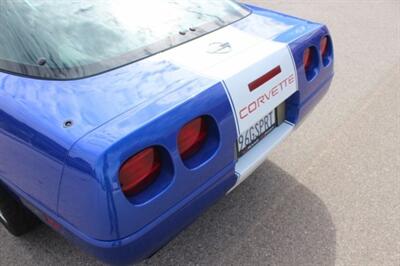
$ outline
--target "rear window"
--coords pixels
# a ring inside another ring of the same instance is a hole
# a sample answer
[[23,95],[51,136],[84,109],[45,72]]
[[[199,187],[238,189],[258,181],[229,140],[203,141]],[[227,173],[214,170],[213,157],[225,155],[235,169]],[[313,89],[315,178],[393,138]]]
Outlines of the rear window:
[[97,74],[131,63],[195,38],[229,24],[242,18],[250,12],[232,0],[146,0],[141,1],[117,0],[0,0],[0,70],[33,77],[48,79],[73,79],[85,77]]

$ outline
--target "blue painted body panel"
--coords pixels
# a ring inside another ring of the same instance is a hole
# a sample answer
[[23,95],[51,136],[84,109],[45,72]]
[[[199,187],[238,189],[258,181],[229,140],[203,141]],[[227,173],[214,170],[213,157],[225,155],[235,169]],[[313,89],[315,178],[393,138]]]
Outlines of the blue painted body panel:
[[[219,83],[203,91],[200,86],[189,87],[170,93],[167,98],[163,97],[158,100],[131,110],[96,130],[81,140],[73,147],[67,160],[63,178],[60,188],[60,205],[59,214],[66,218],[76,226],[83,229],[91,236],[97,239],[108,240],[118,238],[122,238],[134,233],[133,229],[138,230],[176,204],[234,160],[234,145],[236,137],[235,126],[228,99],[223,88]],[[121,163],[141,149],[155,145],[163,147],[173,158],[172,173],[172,181],[158,195],[150,200],[135,199],[135,201],[128,200],[119,189],[118,172]],[[195,169],[187,169],[179,157],[176,143],[178,132],[183,125],[197,117],[205,114],[213,117],[221,129],[220,134],[220,144],[215,154],[199,167]],[[83,207],[75,205],[77,200],[87,206]],[[97,223],[98,216],[103,217],[102,223]],[[87,192],[82,195],[81,190]]]
[[[158,61],[151,58],[90,78],[71,81],[49,81],[32,79],[0,73],[0,180],[43,220],[49,217],[61,225],[60,233],[77,243],[89,252],[110,263],[123,263],[140,260],[153,253],[191,222],[205,209],[228,191],[237,182],[234,170],[236,159],[235,151],[236,135],[235,121],[229,100],[221,83],[198,75],[165,61]],[[234,24],[239,29],[272,40],[288,43],[292,51],[298,73],[299,90],[287,100],[287,120],[297,124],[309,113],[327,91],[333,76],[333,60],[324,68],[321,61],[317,77],[310,81],[306,80],[302,60],[304,49],[311,45],[318,47],[321,37],[330,33],[325,26],[252,6],[248,6],[254,14]],[[148,191],[128,200],[121,192],[118,181],[118,173],[121,163],[140,150],[156,144],[165,152],[165,160],[169,162],[160,180],[151,186]],[[201,115],[209,115],[218,126],[216,137],[220,143],[212,156],[198,159],[203,162],[195,168],[189,169],[182,163],[177,150],[177,137],[179,129],[187,122]],[[274,34],[271,30],[260,27],[264,23],[288,29],[284,33]],[[63,128],[63,121],[73,119],[73,127]]]

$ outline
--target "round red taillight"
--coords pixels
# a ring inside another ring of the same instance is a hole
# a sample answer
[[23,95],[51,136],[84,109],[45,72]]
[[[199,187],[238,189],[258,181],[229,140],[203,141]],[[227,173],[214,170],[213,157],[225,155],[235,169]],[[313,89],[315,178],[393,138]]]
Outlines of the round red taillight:
[[313,58],[312,57],[312,53],[311,48],[306,48],[308,49],[305,49],[303,56],[303,62],[306,73],[310,68],[311,67]]
[[160,153],[158,149],[154,147],[150,147],[141,151],[126,161],[122,166],[119,173],[119,180],[122,190],[126,196],[132,196],[142,191],[152,183],[159,174],[161,169],[161,157]]
[[322,38],[320,42],[320,50],[322,57],[326,57],[328,55],[328,51],[329,41],[327,36],[326,36]]
[[178,138],[178,147],[180,155],[181,155],[182,159],[186,159],[191,156],[195,154],[196,152],[200,150],[206,139],[207,135],[207,120],[203,117],[199,117],[186,124],[180,131]]

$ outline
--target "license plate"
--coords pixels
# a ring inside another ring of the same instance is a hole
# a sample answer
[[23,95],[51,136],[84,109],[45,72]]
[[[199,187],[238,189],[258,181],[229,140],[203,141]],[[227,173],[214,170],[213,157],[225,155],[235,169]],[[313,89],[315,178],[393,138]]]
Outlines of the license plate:
[[276,115],[275,110],[270,113],[266,115],[257,122],[252,126],[245,131],[241,133],[237,141],[238,156],[241,157],[272,131],[275,128],[277,119],[276,120]]

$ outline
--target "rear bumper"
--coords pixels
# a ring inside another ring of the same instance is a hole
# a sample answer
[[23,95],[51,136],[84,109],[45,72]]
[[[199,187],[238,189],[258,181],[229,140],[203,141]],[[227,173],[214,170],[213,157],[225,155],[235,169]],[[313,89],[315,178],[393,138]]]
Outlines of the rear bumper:
[[63,221],[54,219],[63,226],[60,233],[90,254],[105,262],[112,264],[125,264],[140,261],[150,256],[170,241],[176,235],[195,220],[198,216],[225,194],[237,182],[237,177],[234,172],[234,162],[217,174],[186,198],[140,230],[136,233],[128,237],[119,240],[111,241],[101,241],[90,238]]
[[[105,262],[112,264],[123,264],[140,261],[150,256],[163,246],[187,226],[191,224],[197,217],[220,198],[237,186],[255,170],[264,161],[271,150],[291,133],[295,126],[288,122],[286,122],[277,128],[265,139],[243,157],[236,164],[233,162],[216,175],[212,177],[195,191],[166,212],[162,214],[155,220],[145,226],[134,234],[122,239],[111,241],[100,241],[89,237],[59,218],[54,219],[62,226],[61,233],[84,250]],[[313,94],[299,106],[298,111],[300,123],[327,92],[332,79],[331,77],[318,85]]]

